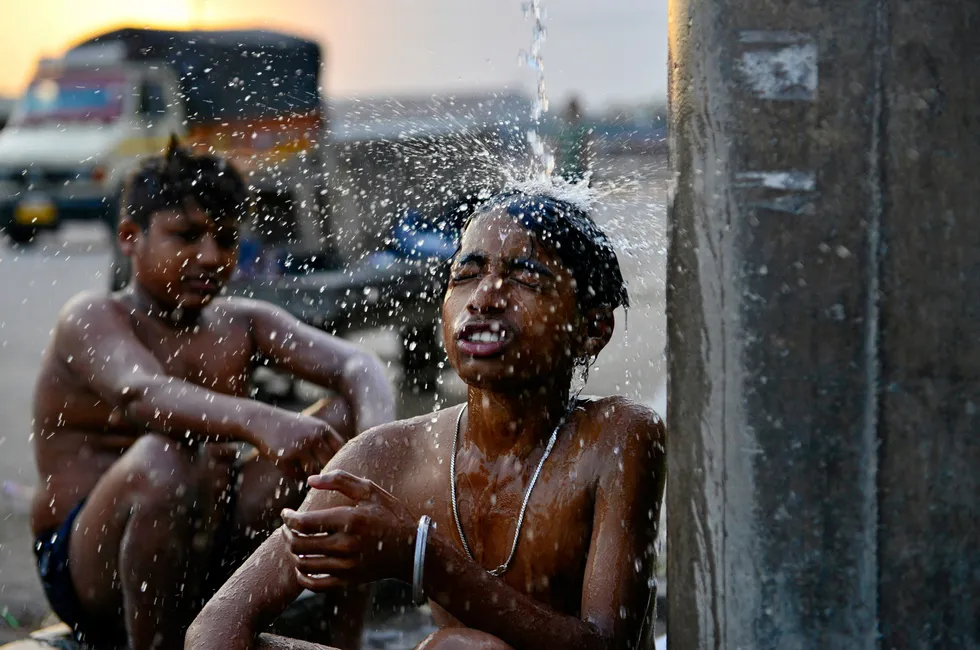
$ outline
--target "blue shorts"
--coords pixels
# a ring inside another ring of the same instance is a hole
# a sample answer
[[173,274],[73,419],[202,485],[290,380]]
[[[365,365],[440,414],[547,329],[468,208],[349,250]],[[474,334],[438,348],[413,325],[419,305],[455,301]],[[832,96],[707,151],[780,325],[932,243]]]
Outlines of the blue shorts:
[[119,639],[115,636],[107,637],[105,627],[87,623],[83,609],[75,591],[68,564],[70,539],[74,523],[85,502],[84,498],[71,511],[63,522],[58,526],[37,536],[34,549],[41,583],[49,604],[59,618],[72,629],[72,636],[79,643],[111,648],[120,646]]
[[[48,602],[55,614],[72,629],[72,636],[78,643],[99,648],[126,648],[126,641],[122,615],[120,611],[120,624],[109,630],[105,623],[88,620],[75,590],[69,567],[70,540],[76,519],[86,500],[82,499],[70,512],[60,525],[37,536],[34,548],[40,580]],[[216,534],[215,547],[218,551],[218,569],[224,578],[233,573],[236,567],[234,562],[224,566],[228,560],[221,553],[231,542],[231,529],[235,510],[239,496],[238,492],[241,469],[240,465],[236,464],[231,467],[227,500],[223,510],[223,521]]]

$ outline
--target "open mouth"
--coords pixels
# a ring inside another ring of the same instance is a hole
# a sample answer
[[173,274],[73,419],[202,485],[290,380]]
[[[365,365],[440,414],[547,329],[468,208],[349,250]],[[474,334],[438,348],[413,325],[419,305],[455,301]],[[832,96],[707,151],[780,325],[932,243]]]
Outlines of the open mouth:
[[479,358],[491,357],[501,354],[504,350],[513,340],[513,331],[500,321],[487,321],[476,323],[470,323],[463,326],[457,334],[457,345],[459,350],[466,355]]

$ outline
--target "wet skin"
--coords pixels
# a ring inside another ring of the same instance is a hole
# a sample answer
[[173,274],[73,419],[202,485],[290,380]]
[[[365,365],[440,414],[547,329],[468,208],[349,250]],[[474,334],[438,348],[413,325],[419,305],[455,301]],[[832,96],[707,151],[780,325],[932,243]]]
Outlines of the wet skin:
[[[181,648],[185,629],[205,599],[278,523],[279,509],[301,502],[304,477],[321,469],[352,434],[393,419],[394,397],[377,360],[359,349],[302,324],[272,306],[259,302],[217,297],[233,270],[237,249],[237,224],[216,223],[192,203],[185,210],[155,212],[146,233],[129,220],[120,224],[120,246],[134,260],[131,289],[112,295],[83,294],[65,305],[45,355],[35,392],[33,440],[41,484],[33,506],[32,526],[36,534],[55,528],[84,497],[70,542],[70,569],[76,592],[90,622],[109,630],[125,625],[119,633],[134,648]],[[333,390],[337,398],[312,414],[294,414],[247,398],[250,376],[260,358],[294,375]],[[242,463],[239,442],[252,444],[259,453]],[[226,512],[230,488],[239,490],[233,512]],[[240,471],[237,486],[230,486],[233,464]],[[217,549],[213,541],[222,534],[229,544]]]
[[613,322],[608,309],[581,314],[572,280],[555,255],[506,215],[492,213],[478,217],[465,232],[443,307],[444,338],[451,363],[468,386],[468,412],[463,418],[456,465],[461,523],[476,561],[466,558],[451,512],[449,460],[459,407],[369,431],[342,448],[322,475],[309,478],[313,489],[298,512],[284,511],[285,526],[276,531],[207,604],[188,633],[186,648],[315,648],[311,644],[258,634],[305,588],[326,592],[390,577],[411,583],[417,519],[425,513],[434,519],[425,560],[424,587],[441,630],[423,643],[424,648],[625,648],[636,642],[649,597],[654,545],[665,476],[664,426],[651,411],[618,397],[578,402],[534,488],[517,552],[509,570],[499,579],[486,573],[507,559],[525,488],[567,403],[574,356],[598,353],[611,337]]

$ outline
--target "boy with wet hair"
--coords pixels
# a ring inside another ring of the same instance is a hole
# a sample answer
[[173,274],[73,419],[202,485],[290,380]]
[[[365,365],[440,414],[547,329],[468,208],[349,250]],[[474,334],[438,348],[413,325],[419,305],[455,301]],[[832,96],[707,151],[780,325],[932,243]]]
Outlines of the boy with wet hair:
[[[274,533],[208,603],[188,632],[186,649],[317,648],[304,642],[259,634],[303,589],[330,591],[392,577],[412,584],[417,602],[428,600],[440,629],[422,643],[421,648],[630,648],[639,643],[652,593],[655,541],[665,477],[665,430],[656,414],[621,397],[585,400],[572,393],[573,376],[599,354],[613,333],[615,308],[627,305],[627,293],[613,248],[583,209],[552,196],[515,192],[496,197],[475,212],[464,228],[443,304],[443,333],[450,363],[469,388],[466,404],[414,419],[385,425],[356,438],[331,460],[324,473],[308,480],[313,489],[300,511],[283,510],[284,526]],[[386,463],[375,461],[383,449]]]
[[[127,647],[135,650],[183,648],[184,632],[203,603],[279,522],[279,510],[302,502],[305,477],[320,470],[353,434],[393,420],[395,399],[378,360],[362,350],[303,324],[269,304],[220,296],[236,264],[238,227],[247,210],[248,194],[241,176],[220,157],[189,154],[173,139],[165,154],[151,159],[135,172],[125,190],[117,243],[132,262],[129,288],[111,295],[85,293],[74,298],[63,308],[44,358],[35,391],[33,440],[41,484],[31,513],[39,572],[50,605],[79,639],[99,647]],[[338,398],[320,404],[316,418],[263,404],[248,398],[251,374],[260,360],[333,391]],[[241,442],[255,449],[243,456]]]

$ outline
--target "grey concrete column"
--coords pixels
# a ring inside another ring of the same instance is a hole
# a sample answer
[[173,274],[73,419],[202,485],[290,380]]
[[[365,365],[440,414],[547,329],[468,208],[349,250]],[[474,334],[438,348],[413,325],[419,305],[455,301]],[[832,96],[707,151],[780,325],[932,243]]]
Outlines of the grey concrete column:
[[670,0],[670,88],[671,158],[676,184],[672,198],[668,290],[669,361],[668,636],[672,648],[980,648],[980,247],[980,5],[974,0]]

